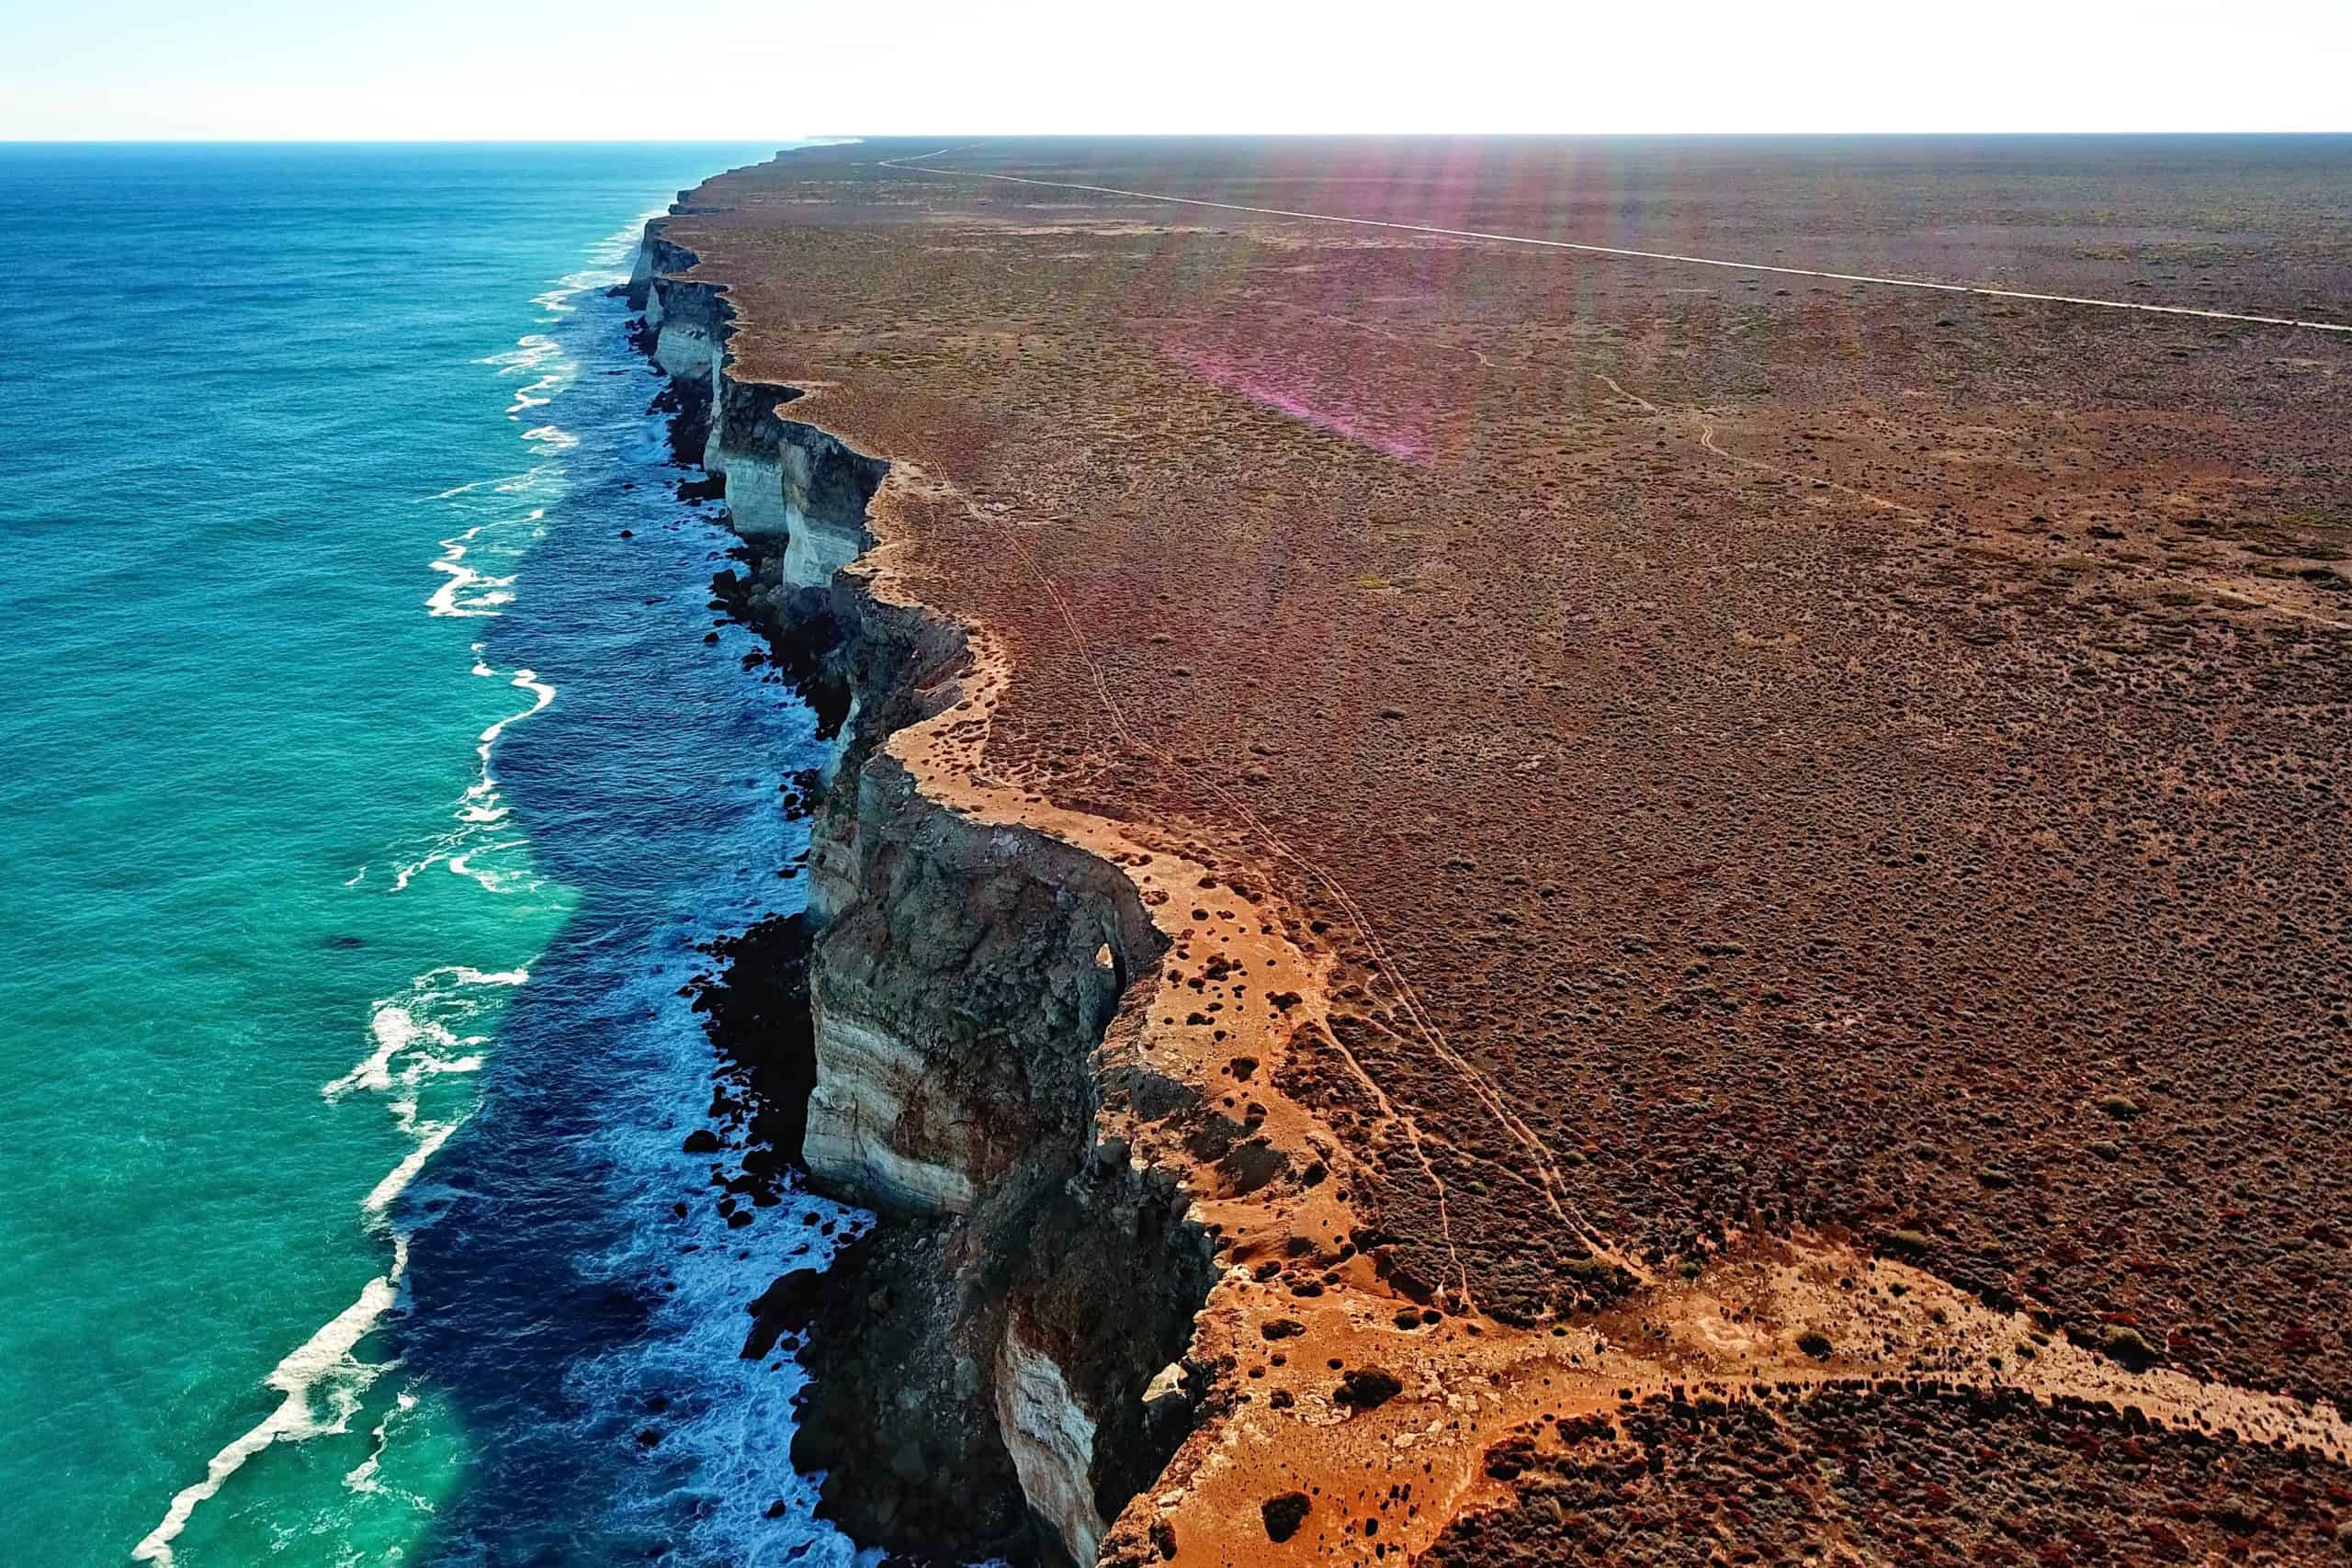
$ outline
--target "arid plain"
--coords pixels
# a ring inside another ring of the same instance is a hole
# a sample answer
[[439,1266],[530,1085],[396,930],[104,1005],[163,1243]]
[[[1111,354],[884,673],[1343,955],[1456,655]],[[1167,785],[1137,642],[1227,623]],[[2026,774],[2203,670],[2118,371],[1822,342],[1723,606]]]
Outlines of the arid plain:
[[[1182,1169],[1227,1269],[1198,1321],[1193,1432],[1102,1545],[1114,1562],[2341,1562],[2352,1545],[2352,847],[2345,799],[2352,739],[2352,335],[2310,324],[2352,321],[2352,170],[2289,139],[2191,154],[2165,143],[1298,142],[875,142],[808,151],[707,182],[665,227],[736,310],[730,373],[801,389],[788,413],[889,463],[854,575],[967,628],[973,656],[938,712],[889,742],[922,790],[981,820],[1031,825],[1125,868],[1170,944],[1163,974],[1134,976],[1101,1055],[1102,1121],[1145,1160]],[[1862,278],[1953,281],[2108,305],[1923,289]],[[1134,1089],[1166,1078],[1206,1096],[1180,1115]]]

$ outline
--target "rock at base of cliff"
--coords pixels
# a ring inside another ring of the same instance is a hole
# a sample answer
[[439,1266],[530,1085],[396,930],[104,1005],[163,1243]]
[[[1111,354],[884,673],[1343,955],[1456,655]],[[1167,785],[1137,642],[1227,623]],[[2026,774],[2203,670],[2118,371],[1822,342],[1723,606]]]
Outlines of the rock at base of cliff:
[[881,1227],[843,1250],[825,1275],[800,1359],[811,1377],[792,1449],[793,1465],[805,1473],[823,1471],[820,1510],[854,1540],[918,1561],[963,1562],[996,1557],[1015,1564],[1037,1562],[1037,1540],[1017,1473],[997,1427],[993,1398],[976,1384],[972,1343],[992,1339],[1001,1324],[963,1316],[952,1268],[941,1254],[951,1229],[936,1223],[901,1222]]

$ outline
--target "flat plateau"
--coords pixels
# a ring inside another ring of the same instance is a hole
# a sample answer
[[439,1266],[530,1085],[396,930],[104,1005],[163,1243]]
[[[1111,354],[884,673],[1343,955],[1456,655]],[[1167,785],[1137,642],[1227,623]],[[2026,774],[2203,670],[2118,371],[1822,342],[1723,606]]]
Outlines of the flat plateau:
[[922,795],[978,823],[1037,829],[1124,869],[1169,946],[1160,972],[1131,977],[1104,1050],[1222,1105],[1263,1159],[1159,1130],[1146,1107],[1107,1099],[1096,1132],[1182,1175],[1221,1266],[1187,1360],[1218,1386],[1161,1477],[1105,1525],[1106,1561],[2341,1561],[2352,1536],[2352,998],[2346,750],[2352,745],[2352,338],[2326,329],[2352,299],[2352,166],[2290,141],[2174,162],[2107,148],[1641,142],[875,142],[799,152],[693,191],[662,231],[735,310],[729,375],[800,389],[787,413],[888,463],[854,574],[969,636],[957,699],[887,742]]

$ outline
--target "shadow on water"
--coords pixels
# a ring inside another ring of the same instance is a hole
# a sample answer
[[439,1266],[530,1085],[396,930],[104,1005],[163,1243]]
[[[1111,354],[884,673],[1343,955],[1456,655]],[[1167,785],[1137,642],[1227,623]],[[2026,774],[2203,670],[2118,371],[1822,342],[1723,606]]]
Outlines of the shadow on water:
[[754,661],[759,643],[736,626],[708,644],[707,585],[729,541],[708,513],[679,502],[647,403],[659,384],[626,344],[622,304],[596,297],[558,330],[578,374],[544,412],[578,444],[566,451],[567,493],[548,509],[506,615],[483,621],[486,660],[533,671],[558,694],[546,710],[504,734],[494,757],[500,789],[527,832],[537,872],[578,891],[576,909],[513,998],[482,1071],[481,1107],[403,1198],[402,1227],[414,1229],[407,1308],[390,1327],[402,1367],[455,1402],[470,1458],[466,1483],[436,1520],[422,1561],[474,1563],[849,1562],[849,1543],[810,1519],[814,1495],[789,1471],[790,1399],[801,1378],[790,1361],[742,1362],[743,1303],[789,1264],[820,1265],[859,1216],[797,1191],[740,1204],[714,1182],[741,1167],[740,1132],[716,1156],[684,1152],[686,1134],[713,1123],[713,1049],[681,988],[710,965],[701,944],[801,903],[799,882],[777,875],[805,851],[807,828],[786,812],[779,785],[821,756],[810,714]]

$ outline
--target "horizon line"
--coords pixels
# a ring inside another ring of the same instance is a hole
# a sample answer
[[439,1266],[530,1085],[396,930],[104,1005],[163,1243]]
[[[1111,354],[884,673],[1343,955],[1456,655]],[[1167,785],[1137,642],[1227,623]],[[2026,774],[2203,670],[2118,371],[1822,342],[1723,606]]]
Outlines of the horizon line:
[[2111,139],[2270,137],[2323,138],[2352,136],[2352,124],[2340,129],[2041,129],[1648,130],[1073,130],[950,131],[942,130],[685,137],[549,136],[308,137],[175,135],[134,137],[75,136],[0,137],[0,147],[293,146],[701,146],[767,142],[831,143],[961,135],[981,141],[1090,140],[1283,140],[1336,139],[1634,140],[2020,139]]

